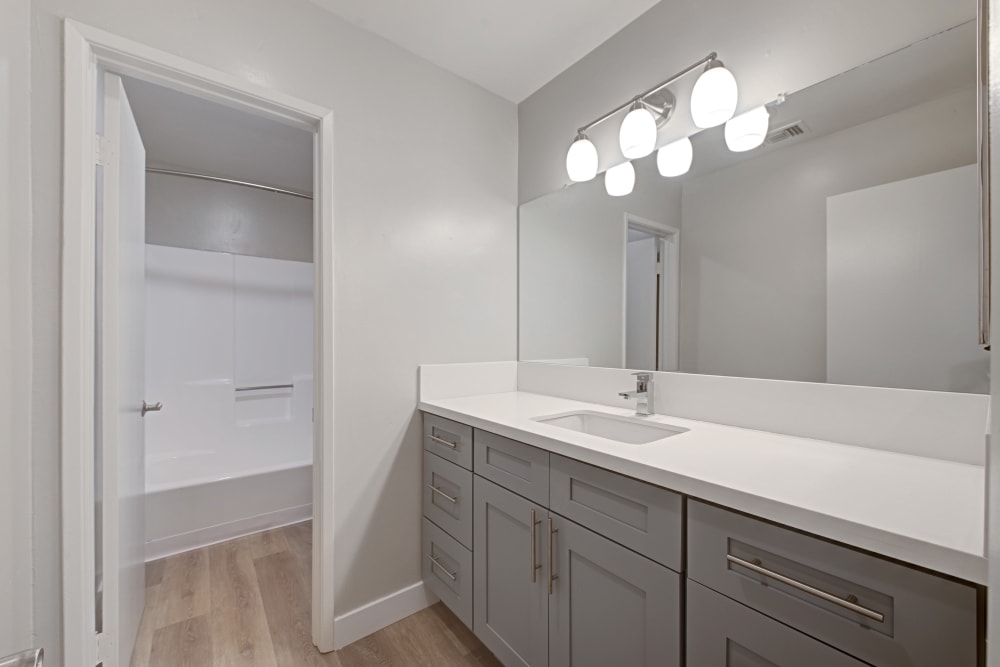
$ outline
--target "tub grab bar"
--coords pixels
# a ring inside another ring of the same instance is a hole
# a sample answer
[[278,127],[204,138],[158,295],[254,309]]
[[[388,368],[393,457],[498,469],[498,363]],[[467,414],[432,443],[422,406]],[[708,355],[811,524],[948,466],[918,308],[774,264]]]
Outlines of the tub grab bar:
[[235,392],[251,391],[277,389],[293,389],[295,384],[279,384],[277,385],[266,385],[254,386],[236,387]]

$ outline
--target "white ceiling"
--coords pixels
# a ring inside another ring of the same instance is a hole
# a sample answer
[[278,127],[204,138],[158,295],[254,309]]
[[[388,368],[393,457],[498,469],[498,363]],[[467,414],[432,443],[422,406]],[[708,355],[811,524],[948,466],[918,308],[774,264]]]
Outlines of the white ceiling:
[[425,59],[513,102],[519,103],[656,4],[658,0],[507,0],[489,2],[473,2],[466,0],[310,0],[348,21],[380,36]]
[[146,151],[148,165],[240,180],[304,192],[312,192],[313,134],[275,121],[153,84],[125,77],[124,84]]

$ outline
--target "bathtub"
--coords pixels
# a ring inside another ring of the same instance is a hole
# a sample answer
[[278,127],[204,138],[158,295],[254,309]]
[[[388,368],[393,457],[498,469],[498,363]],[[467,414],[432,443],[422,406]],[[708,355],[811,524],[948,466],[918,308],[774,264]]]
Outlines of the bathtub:
[[[261,391],[235,400],[232,382],[192,383],[171,397],[175,409],[189,414],[199,408],[219,418],[213,429],[206,421],[177,420],[147,421],[146,490],[146,560],[150,560],[312,518],[312,378],[296,377],[293,389]],[[290,418],[261,418],[267,412],[254,403],[275,404]]]
[[[207,475],[194,482],[177,483],[158,476],[153,483],[147,483],[146,506],[147,535],[146,560],[152,560],[272,528],[309,519],[312,515],[312,467],[310,459],[294,464],[286,464],[270,470],[262,469],[237,473],[221,473],[217,476]],[[213,454],[183,452],[183,460],[191,464],[217,465],[219,457]],[[147,466],[147,470],[156,470],[156,464]]]

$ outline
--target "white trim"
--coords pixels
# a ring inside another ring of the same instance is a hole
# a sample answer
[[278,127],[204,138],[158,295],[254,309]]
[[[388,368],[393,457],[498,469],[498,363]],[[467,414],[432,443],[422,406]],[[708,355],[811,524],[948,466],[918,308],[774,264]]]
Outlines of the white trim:
[[384,628],[437,602],[438,598],[421,581],[339,616],[335,618],[336,651],[352,643]]
[[334,492],[334,289],[333,166],[333,115],[327,112],[319,121],[314,141],[314,219],[325,224],[314,224],[314,265],[316,273],[314,288],[315,310],[314,351],[314,402],[313,505],[314,511],[312,573],[312,629],[313,641],[321,652],[334,651],[335,621],[334,537],[335,533]]
[[145,542],[145,560],[148,562],[226,541],[265,531],[306,521],[312,518],[312,504],[307,504],[279,510],[194,530]]
[[97,642],[95,637],[94,522],[94,364],[95,222],[94,217],[95,186],[94,165],[95,152],[96,78],[95,58],[88,43],[74,26],[67,23],[64,36],[63,183],[63,245],[61,327],[61,401],[62,535],[64,650],[67,666],[92,667],[97,661]]
[[96,71],[99,66],[316,132],[314,159],[314,260],[317,282],[315,292],[315,426],[313,504],[317,509],[314,523],[313,594],[313,640],[322,652],[332,650],[334,642],[333,452],[333,116],[330,110],[270,89],[260,87],[214,69],[83,24],[67,19],[64,26],[63,191],[63,222],[61,347],[61,430],[64,653],[67,667],[92,667],[97,661],[97,643],[94,633],[94,556],[93,423],[94,275],[95,265],[94,226]]
[[[622,322],[622,338],[621,367],[626,369],[627,337],[627,264],[628,232],[630,228],[636,228],[647,232],[661,239],[666,257],[661,257],[667,266],[667,290],[661,292],[660,330],[661,334],[659,343],[665,354],[661,359],[659,368],[636,370],[679,371],[679,301],[680,261],[680,230],[672,226],[630,213],[625,211],[623,231]],[[665,345],[663,341],[670,341],[671,345]]]

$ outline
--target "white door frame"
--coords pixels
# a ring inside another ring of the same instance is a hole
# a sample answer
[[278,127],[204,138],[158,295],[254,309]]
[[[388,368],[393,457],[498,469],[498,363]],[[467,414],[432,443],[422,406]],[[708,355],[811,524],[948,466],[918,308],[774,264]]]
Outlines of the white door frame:
[[[668,270],[666,290],[661,290],[660,299],[660,339],[658,343],[665,354],[660,358],[660,365],[670,370],[679,370],[679,305],[680,253],[680,230],[672,226],[627,212],[623,215],[622,248],[623,265],[622,284],[622,338],[621,367],[626,368],[627,334],[627,266],[628,232],[630,228],[637,228],[664,239],[666,257],[661,259],[667,263]],[[669,346],[663,344],[665,340],[672,342]],[[636,369],[658,371],[663,369]]]
[[95,122],[98,67],[145,80],[314,132],[314,393],[312,639],[323,652],[334,650],[334,618],[333,373],[333,111],[112,34],[66,19],[64,35],[63,181],[61,357],[61,460],[64,653],[66,667],[93,667],[105,651],[94,632],[94,479],[95,207]]

